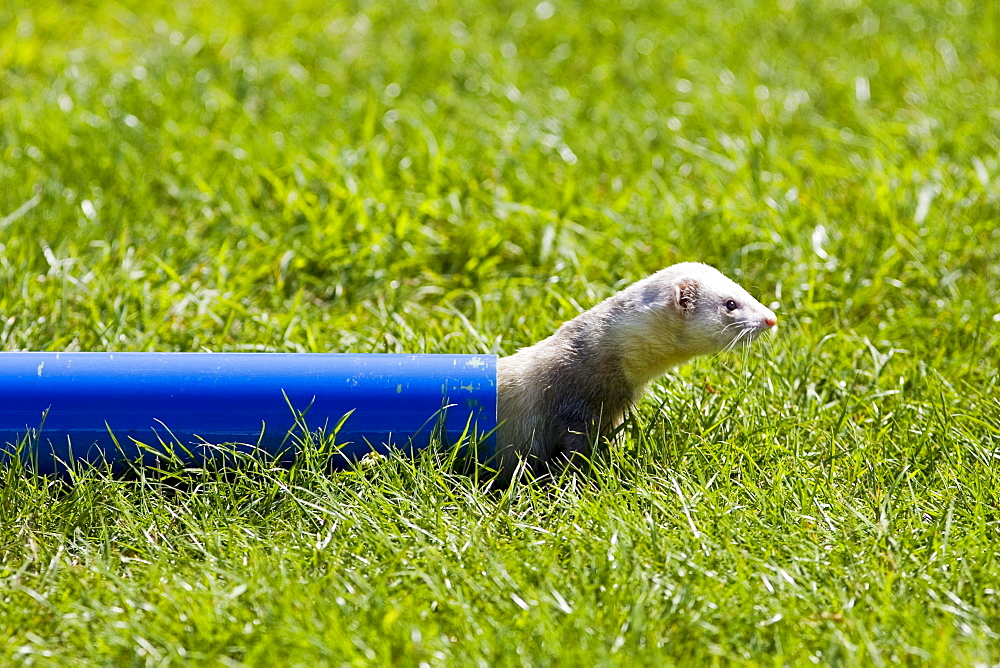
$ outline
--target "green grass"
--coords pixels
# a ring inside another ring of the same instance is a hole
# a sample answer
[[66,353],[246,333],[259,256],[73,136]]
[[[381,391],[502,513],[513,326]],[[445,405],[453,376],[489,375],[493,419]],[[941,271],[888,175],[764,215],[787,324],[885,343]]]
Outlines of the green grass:
[[592,475],[495,494],[445,470],[433,454],[330,474],[310,463],[287,472],[259,465],[239,477],[192,470],[176,482],[83,473],[71,484],[0,469],[0,663],[70,664],[399,664],[562,665],[994,663],[1000,661],[1000,73],[1000,5],[969,0],[759,0],[596,3],[322,2],[109,2],[0,3],[0,349],[512,353],[624,285],[675,261],[698,260],[717,266],[778,310],[779,332],[747,353],[700,360],[659,382]]

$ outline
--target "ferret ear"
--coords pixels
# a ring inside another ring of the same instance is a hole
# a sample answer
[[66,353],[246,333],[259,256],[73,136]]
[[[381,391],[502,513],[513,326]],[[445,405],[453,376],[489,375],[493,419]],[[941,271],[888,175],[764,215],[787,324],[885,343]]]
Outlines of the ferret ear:
[[677,281],[674,287],[675,293],[675,305],[682,313],[692,313],[697,301],[698,291],[698,283],[695,278],[686,277]]

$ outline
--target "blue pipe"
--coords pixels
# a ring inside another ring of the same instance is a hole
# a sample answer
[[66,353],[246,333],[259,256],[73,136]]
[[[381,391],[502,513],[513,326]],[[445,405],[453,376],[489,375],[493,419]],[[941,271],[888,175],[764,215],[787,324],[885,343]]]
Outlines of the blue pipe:
[[383,453],[398,447],[410,452],[426,447],[438,434],[446,445],[478,438],[481,458],[492,456],[497,404],[496,355],[445,355],[249,353],[112,353],[4,352],[0,354],[0,463],[18,456],[40,473],[63,472],[68,466],[106,462],[119,471],[130,462],[153,466],[169,450],[185,462],[200,463],[221,451],[206,444],[231,444],[245,452],[263,453],[287,464],[307,431],[336,432],[337,462],[354,461],[373,451]]

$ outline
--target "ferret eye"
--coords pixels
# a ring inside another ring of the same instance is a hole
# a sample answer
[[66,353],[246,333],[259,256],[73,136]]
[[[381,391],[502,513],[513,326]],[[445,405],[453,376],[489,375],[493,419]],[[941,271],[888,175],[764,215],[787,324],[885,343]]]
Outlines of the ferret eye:
[[728,311],[735,311],[738,307],[738,305],[736,301],[732,300],[728,300],[725,304],[726,307]]

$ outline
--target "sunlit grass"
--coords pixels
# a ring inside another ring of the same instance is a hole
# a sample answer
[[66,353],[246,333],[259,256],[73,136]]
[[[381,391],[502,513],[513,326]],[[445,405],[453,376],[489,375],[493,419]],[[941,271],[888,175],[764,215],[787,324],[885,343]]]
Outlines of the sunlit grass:
[[697,361],[657,384],[591,475],[496,492],[452,471],[444,453],[381,460],[333,474],[315,458],[289,470],[250,460],[239,475],[194,469],[113,477],[95,469],[58,481],[6,466],[0,486],[0,660],[52,664],[278,663],[518,664],[889,663],[965,664],[998,662],[1000,258],[1000,92],[999,9],[991,2],[739,0],[734,2],[516,3],[143,3],[92,2],[0,4],[0,345],[5,350],[512,352],[627,284],[677,260],[707,261],[732,276],[779,313],[779,331],[750,350]]

